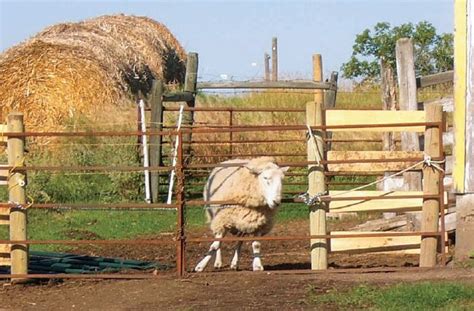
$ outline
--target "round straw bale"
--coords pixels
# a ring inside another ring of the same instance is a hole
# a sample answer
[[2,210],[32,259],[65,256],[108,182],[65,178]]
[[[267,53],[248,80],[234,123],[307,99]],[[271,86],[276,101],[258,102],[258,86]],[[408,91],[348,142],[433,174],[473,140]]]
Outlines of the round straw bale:
[[77,23],[58,24],[47,28],[30,39],[8,50],[0,56],[0,110],[3,120],[9,112],[14,110],[25,112],[25,121],[29,130],[57,130],[63,128],[71,120],[80,116],[92,120],[99,119],[102,111],[106,111],[110,121],[110,107],[117,107],[117,114],[125,107],[131,107],[140,91],[146,95],[150,88],[152,79],[158,78],[168,82],[183,83],[185,70],[185,52],[167,28],[149,18],[119,15],[101,17]]

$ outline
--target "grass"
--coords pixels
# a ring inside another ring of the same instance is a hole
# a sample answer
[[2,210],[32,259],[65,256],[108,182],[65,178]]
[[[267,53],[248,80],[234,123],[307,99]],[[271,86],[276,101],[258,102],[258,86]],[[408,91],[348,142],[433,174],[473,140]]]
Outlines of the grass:
[[474,285],[450,282],[422,282],[411,284],[403,283],[392,286],[384,287],[363,284],[352,288],[347,291],[339,291],[336,289],[326,294],[317,294],[314,287],[309,287],[308,292],[308,303],[316,306],[340,310],[360,310],[364,309],[375,310],[411,310],[415,311],[422,310],[472,310],[474,307]]

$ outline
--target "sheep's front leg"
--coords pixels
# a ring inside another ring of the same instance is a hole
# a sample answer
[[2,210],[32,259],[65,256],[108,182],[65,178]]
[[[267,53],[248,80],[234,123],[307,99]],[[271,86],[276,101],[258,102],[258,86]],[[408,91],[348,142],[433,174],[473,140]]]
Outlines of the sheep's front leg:
[[238,269],[238,265],[241,249],[241,247],[243,243],[243,241],[238,241],[234,251],[234,254],[231,263],[230,268],[234,270],[236,270]]
[[222,266],[222,258],[221,249],[219,246],[216,251],[216,253],[214,265],[215,268],[220,269]]
[[253,243],[252,241],[253,257],[253,271],[263,271],[264,269],[261,262],[260,253],[260,249],[261,243],[258,241],[254,241]]
[[[209,250],[205,257],[196,265],[195,270],[197,272],[202,272],[206,267],[209,262],[214,255],[215,255],[216,251],[220,249],[220,241],[214,241],[211,245]],[[215,238],[222,238],[224,234],[217,234],[216,233]]]

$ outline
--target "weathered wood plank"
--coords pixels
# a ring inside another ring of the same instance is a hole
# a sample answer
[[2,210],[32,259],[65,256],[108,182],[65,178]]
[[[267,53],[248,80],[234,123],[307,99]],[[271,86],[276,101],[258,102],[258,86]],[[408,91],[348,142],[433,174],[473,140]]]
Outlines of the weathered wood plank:
[[[330,109],[334,109],[336,104],[337,89],[333,89],[335,90],[326,90],[324,93],[324,106],[325,110]],[[338,78],[338,74],[337,72],[333,72],[332,71],[331,76],[329,81],[335,85],[337,85]],[[332,145],[331,141],[326,141],[326,146],[327,150],[331,150],[332,149]],[[326,139],[332,139],[332,132],[325,132]]]
[[183,91],[185,92],[166,93],[162,95],[162,101],[165,102],[186,102],[193,101],[194,99],[194,94],[195,93]]
[[[420,254],[420,248],[421,236],[399,236],[397,237],[380,237],[348,238],[330,239],[330,246],[331,252],[360,253],[378,252],[383,253],[389,253],[393,252],[409,254]],[[358,231],[334,231],[330,233],[334,235],[350,234],[373,233],[378,233],[375,231],[368,231],[364,232]]]
[[[331,252],[336,252],[359,251],[360,253],[369,252],[379,252],[396,251],[400,251],[404,249],[408,249],[413,250],[408,253],[419,253],[420,242],[421,240],[420,236],[399,236],[395,237],[380,237],[348,238],[330,239],[330,246]],[[332,231],[332,235],[350,234],[373,233],[377,232],[371,231],[364,232],[358,231]]]
[[0,244],[0,266],[9,266],[11,265],[10,252],[10,245],[8,244]]
[[[329,161],[334,160],[350,160],[357,159],[363,160],[376,159],[390,159],[413,158],[423,158],[423,152],[417,151],[330,151],[326,154]],[[388,162],[382,163],[360,163],[338,164],[328,164],[328,171],[333,172],[374,172],[397,171],[403,170],[417,162]],[[417,169],[421,169],[422,165]]]
[[[423,191],[369,191],[355,191],[341,195],[339,194],[347,191],[330,191],[329,195],[340,198],[347,197],[372,197],[365,200],[339,201],[332,201],[329,205],[329,211],[333,213],[360,212],[367,212],[371,211],[376,212],[387,212],[394,211],[398,212],[413,211],[421,211],[423,203],[423,198],[391,199],[382,199],[385,197],[396,196],[419,195],[423,195]],[[448,195],[445,191],[445,202],[447,202]]]
[[[326,125],[330,126],[341,125],[348,125],[371,124],[375,125],[380,124],[392,124],[397,123],[397,124],[420,123],[425,122],[425,115],[424,111],[393,111],[371,110],[326,110]],[[387,131],[400,132],[404,131],[413,132],[424,132],[425,128],[424,126],[418,126],[404,127],[399,127],[364,128],[355,129],[359,132],[378,132]],[[335,129],[330,131],[356,131],[352,128],[350,129]]]
[[[400,110],[415,111],[417,110],[417,92],[415,74],[415,70],[414,49],[413,40],[409,38],[399,38],[396,43],[396,53],[397,75],[399,87],[399,98]],[[419,138],[417,133],[403,132],[401,135],[401,145],[403,151],[419,151],[420,147]],[[421,190],[421,181],[422,179],[421,172],[407,172],[403,174],[407,190]]]
[[452,83],[454,79],[454,72],[455,71],[452,70],[444,72],[418,77],[416,79],[416,84],[417,88],[422,88],[439,84],[451,82]]
[[9,255],[10,251],[11,245],[9,244],[0,244],[0,253],[8,253]]
[[9,225],[10,221],[9,223],[10,208],[6,207],[0,207],[0,225]]
[[247,82],[197,82],[197,89],[323,89],[323,90],[332,88],[332,84],[327,82],[301,81],[263,81]]
[[8,178],[9,172],[7,169],[2,168],[2,167],[6,167],[8,165],[0,165],[0,186],[3,185],[7,185]]
[[7,137],[2,134],[5,132],[7,132],[7,125],[5,124],[0,124],[0,142],[1,144],[5,144],[7,141]]

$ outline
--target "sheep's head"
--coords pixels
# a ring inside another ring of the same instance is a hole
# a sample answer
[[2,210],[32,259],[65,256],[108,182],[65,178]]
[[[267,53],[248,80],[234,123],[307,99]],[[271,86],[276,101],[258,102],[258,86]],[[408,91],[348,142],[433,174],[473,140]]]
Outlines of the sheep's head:
[[282,184],[285,172],[290,168],[288,167],[280,167],[272,161],[265,161],[262,160],[258,161],[250,161],[245,167],[253,174],[257,176],[265,201],[270,208],[274,208],[278,207],[281,202],[282,196]]

